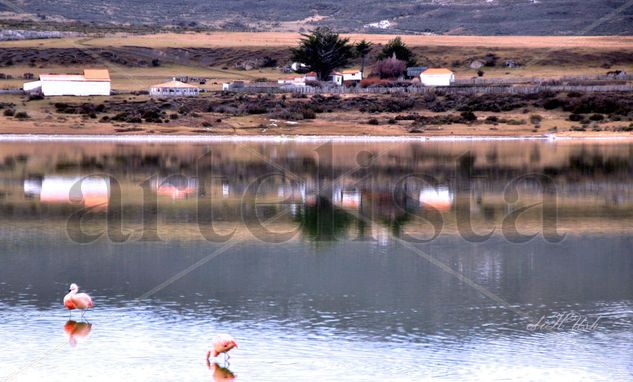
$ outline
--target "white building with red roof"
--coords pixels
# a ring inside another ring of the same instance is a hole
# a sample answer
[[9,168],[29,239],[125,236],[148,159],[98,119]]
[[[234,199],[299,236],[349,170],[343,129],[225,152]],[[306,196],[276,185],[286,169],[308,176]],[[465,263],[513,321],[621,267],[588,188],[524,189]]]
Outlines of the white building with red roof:
[[108,69],[85,69],[83,74],[41,74],[39,81],[25,83],[23,87],[23,91],[40,91],[45,96],[81,96],[110,95],[111,89],[111,81]]
[[450,70],[445,68],[428,68],[420,74],[420,78],[421,82],[424,86],[449,86],[455,81],[455,77],[454,73]]

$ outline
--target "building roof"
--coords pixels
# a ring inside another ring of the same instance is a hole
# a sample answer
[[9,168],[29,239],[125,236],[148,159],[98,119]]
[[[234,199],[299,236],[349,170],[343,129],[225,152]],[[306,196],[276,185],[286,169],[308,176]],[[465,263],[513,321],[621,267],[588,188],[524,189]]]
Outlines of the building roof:
[[356,74],[360,72],[360,69],[346,69],[348,70],[344,70],[340,73],[345,74]]
[[305,76],[311,76],[309,77],[313,76],[316,77],[317,75],[317,73],[313,71],[306,73]]
[[75,74],[40,74],[40,81],[68,81],[91,82],[110,82],[110,78],[108,69],[85,69],[83,75]]
[[84,69],[84,76],[86,80],[95,81],[110,81],[110,77],[109,70],[107,69]]
[[178,81],[173,80],[167,82],[155,85],[152,85],[151,88],[190,88],[199,89],[199,88],[193,85],[192,85]]
[[422,72],[422,74],[427,75],[445,75],[452,74],[454,73],[450,70],[446,68],[429,68]]

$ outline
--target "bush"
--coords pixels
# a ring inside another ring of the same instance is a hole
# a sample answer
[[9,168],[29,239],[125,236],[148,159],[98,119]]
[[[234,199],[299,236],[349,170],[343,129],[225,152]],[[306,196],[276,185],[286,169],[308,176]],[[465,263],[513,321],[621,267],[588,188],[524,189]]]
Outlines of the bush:
[[404,75],[407,66],[406,62],[393,58],[386,58],[386,59],[378,61],[374,66],[372,70],[372,74],[377,76],[383,79],[396,79]]
[[594,114],[589,117],[589,120],[594,121],[602,121],[604,120],[604,116],[601,114]]
[[45,99],[44,98],[42,94],[37,94],[37,93],[35,94],[29,94],[28,97],[28,101],[41,100]]
[[378,119],[374,118],[368,120],[367,124],[372,125],[379,125],[379,123]]
[[15,113],[14,117],[18,119],[27,119],[31,117],[25,112],[18,112],[16,113]]
[[579,114],[572,113],[571,115],[570,113],[569,120],[572,121],[577,122],[582,121],[584,120],[584,116]]
[[499,122],[499,120],[497,116],[488,116],[485,120],[485,122],[491,124],[495,124]]
[[316,117],[316,113],[311,109],[306,109],[302,112],[304,120],[305,119],[315,119]]
[[465,112],[461,112],[460,115],[464,120],[468,122],[472,122],[477,120],[477,116],[471,111],[463,111]]
[[388,86],[391,82],[392,81],[381,79],[378,77],[370,77],[360,81],[360,85],[362,88],[375,87],[384,86]]
[[11,109],[5,109],[3,113],[4,116],[11,117],[15,115],[15,110]]
[[540,115],[536,114],[532,114],[529,119],[531,124],[535,125],[539,125],[543,119],[544,118]]

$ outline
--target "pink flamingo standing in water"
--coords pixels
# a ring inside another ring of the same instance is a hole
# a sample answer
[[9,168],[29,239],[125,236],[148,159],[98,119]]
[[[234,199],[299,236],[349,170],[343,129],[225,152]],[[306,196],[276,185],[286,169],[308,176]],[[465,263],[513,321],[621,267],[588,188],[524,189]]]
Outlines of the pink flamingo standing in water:
[[84,293],[78,293],[79,287],[75,283],[71,283],[68,294],[66,294],[63,300],[64,305],[70,312],[72,315],[72,310],[77,309],[82,309],[82,319],[87,309],[94,307],[92,299],[88,294]]
[[219,334],[212,340],[212,350],[209,350],[207,354],[207,361],[212,355],[215,357],[222,353],[225,357],[225,363],[230,357],[228,354],[229,351],[234,348],[239,348],[234,338],[228,334]]

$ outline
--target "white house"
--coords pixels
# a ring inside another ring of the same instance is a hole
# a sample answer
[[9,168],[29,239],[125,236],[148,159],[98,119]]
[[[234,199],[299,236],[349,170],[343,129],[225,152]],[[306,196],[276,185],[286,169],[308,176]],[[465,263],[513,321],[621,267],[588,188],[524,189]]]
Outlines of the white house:
[[189,84],[178,81],[173,80],[171,81],[151,86],[150,90],[149,92],[150,96],[157,96],[161,97],[170,96],[177,96],[181,97],[188,96],[199,96],[200,88]]
[[361,70],[344,70],[346,71],[342,71],[343,78],[343,82],[348,81],[354,81],[358,82],[362,80],[363,78],[363,74]]
[[111,81],[108,69],[85,69],[83,75],[76,75],[42,74],[39,81],[25,83],[23,86],[23,91],[37,91],[39,88],[44,96],[61,96],[65,95],[72,96],[81,96],[110,95],[111,87]]
[[328,80],[336,84],[337,85],[342,86],[343,84],[343,74],[338,72],[331,72],[333,73],[329,76]]
[[305,82],[312,81],[318,81],[318,76],[316,72],[312,71],[313,72],[309,72],[304,75],[304,80]]
[[424,86],[450,86],[455,80],[455,76],[453,72],[448,69],[444,68],[429,68],[424,71],[420,74],[420,78],[421,82]]

